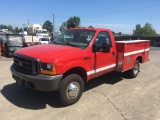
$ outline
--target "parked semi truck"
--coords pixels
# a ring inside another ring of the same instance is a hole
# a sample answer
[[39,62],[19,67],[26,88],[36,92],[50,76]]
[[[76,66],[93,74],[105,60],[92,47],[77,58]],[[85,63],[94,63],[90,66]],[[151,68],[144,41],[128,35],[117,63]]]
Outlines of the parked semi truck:
[[49,39],[48,31],[46,29],[42,29],[42,26],[38,24],[30,24],[32,25],[28,25],[28,35],[32,35],[36,36],[40,38],[48,38]]
[[41,91],[57,91],[57,97],[60,102],[65,106],[73,104],[77,102],[80,98],[83,92],[84,88],[84,84],[93,78],[103,75],[112,71],[118,71],[123,73],[127,73],[131,78],[135,78],[139,74],[140,63],[144,63],[148,61],[149,53],[150,41],[148,40],[119,41],[115,42],[114,37],[110,29],[94,28],[75,28],[73,29],[69,29],[64,32],[54,39],[51,44],[39,45],[21,49],[16,51],[14,54],[14,62],[11,68],[12,75],[18,84],[22,86]]

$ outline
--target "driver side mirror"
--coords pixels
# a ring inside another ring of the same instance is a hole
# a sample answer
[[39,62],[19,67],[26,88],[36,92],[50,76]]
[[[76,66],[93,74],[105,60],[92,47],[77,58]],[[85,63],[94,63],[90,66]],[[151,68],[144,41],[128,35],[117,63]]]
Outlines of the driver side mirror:
[[107,53],[110,52],[110,45],[106,43],[103,43],[102,47],[102,51]]
[[92,47],[92,52],[103,52],[107,53],[110,52],[110,45],[106,43],[103,43],[102,46],[96,46],[94,43]]

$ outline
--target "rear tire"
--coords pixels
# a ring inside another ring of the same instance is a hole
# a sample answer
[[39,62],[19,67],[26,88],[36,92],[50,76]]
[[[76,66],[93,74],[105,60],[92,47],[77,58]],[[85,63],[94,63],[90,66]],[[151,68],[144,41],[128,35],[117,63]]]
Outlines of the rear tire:
[[140,67],[139,62],[137,59],[134,64],[134,67],[128,71],[128,73],[129,77],[134,78],[138,75]]
[[71,74],[67,76],[61,81],[60,86],[58,90],[58,98],[59,102],[63,104],[65,106],[71,105],[77,102],[80,98],[83,92],[84,88],[84,83],[82,79],[79,75],[75,74]]

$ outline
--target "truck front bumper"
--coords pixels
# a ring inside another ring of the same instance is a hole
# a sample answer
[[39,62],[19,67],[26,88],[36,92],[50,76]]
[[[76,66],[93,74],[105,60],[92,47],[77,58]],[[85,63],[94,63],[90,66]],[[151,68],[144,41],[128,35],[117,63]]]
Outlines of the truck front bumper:
[[13,79],[14,79],[17,81],[15,82],[22,86],[26,87],[40,91],[56,91],[58,89],[60,82],[61,81],[63,76],[62,74],[60,75],[52,76],[40,74],[36,75],[32,76],[34,75],[29,75],[21,73],[16,70],[12,64],[11,69]]

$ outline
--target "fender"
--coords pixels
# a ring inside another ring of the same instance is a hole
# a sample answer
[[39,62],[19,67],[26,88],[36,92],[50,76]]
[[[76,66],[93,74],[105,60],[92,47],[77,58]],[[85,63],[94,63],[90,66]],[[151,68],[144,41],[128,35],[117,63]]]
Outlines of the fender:
[[[142,61],[140,61],[138,62],[143,63],[143,53],[138,53],[140,54],[133,55],[133,62],[134,62],[136,61],[138,57],[142,57]],[[133,64],[134,64],[134,63],[133,63]]]
[[59,74],[63,74],[69,70],[76,67],[80,67],[85,69],[86,73],[87,73],[88,70],[89,72],[89,66],[85,63],[83,62],[85,61],[75,60],[77,61],[72,61],[67,63],[67,64],[62,65],[62,66],[57,68],[58,75]]

